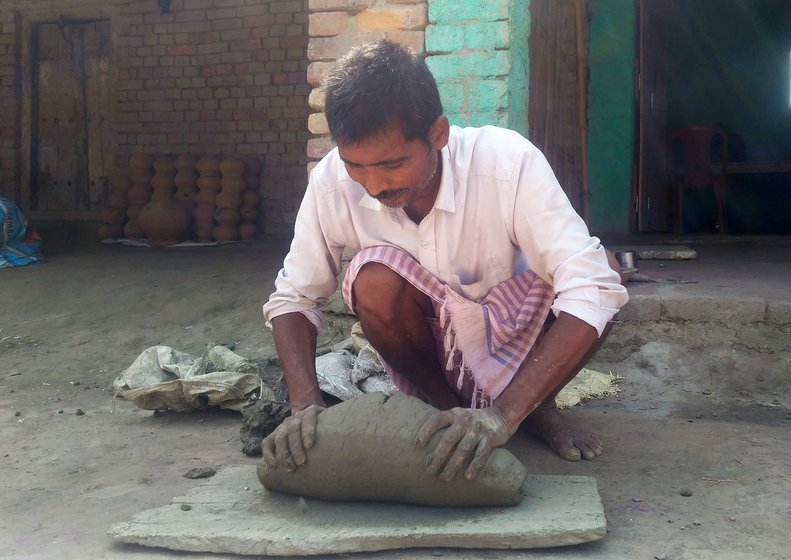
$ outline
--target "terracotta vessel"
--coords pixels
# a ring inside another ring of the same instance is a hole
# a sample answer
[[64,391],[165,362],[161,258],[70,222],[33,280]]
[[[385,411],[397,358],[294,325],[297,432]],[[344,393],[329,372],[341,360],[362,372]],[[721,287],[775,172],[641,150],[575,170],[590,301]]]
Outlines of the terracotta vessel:
[[152,246],[161,247],[176,244],[184,240],[189,230],[191,216],[189,210],[184,204],[172,199],[151,201],[142,209],[138,219],[139,225],[144,234],[150,239]]

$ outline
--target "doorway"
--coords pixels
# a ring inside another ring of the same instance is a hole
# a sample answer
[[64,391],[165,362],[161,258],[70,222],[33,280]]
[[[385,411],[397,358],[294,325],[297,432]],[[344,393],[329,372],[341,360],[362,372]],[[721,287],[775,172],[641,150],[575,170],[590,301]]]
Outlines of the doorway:
[[110,20],[62,21],[34,23],[31,28],[31,85],[30,186],[28,203],[31,211],[42,217],[66,217],[78,214],[95,214],[105,205],[108,188],[108,174],[112,161],[106,117],[109,113],[108,81],[110,50]]
[[676,219],[682,220],[685,233],[714,233],[716,229],[716,205],[713,189],[687,190],[687,201],[681,217],[674,215],[667,169],[667,133],[674,128],[697,124],[718,124],[728,131],[728,169],[725,207],[729,233],[742,234],[764,233],[791,234],[791,223],[787,218],[791,208],[791,88],[789,81],[791,42],[791,5],[785,0],[639,0],[637,101],[638,167],[636,196],[637,230],[641,232],[667,232]]

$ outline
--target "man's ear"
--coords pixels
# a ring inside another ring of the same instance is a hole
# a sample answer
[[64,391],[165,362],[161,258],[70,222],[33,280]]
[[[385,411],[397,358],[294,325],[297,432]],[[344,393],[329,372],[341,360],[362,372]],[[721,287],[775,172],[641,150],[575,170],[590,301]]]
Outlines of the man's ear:
[[446,116],[440,115],[431,126],[428,133],[428,138],[431,145],[434,150],[440,150],[447,145],[449,138],[449,122]]

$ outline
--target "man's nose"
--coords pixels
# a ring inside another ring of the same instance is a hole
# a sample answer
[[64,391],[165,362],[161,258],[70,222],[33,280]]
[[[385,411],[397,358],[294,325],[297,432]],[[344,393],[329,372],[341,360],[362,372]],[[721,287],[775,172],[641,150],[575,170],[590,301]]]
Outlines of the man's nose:
[[374,170],[367,170],[363,178],[363,184],[370,195],[376,197],[389,189],[389,185],[385,177],[384,177],[379,173]]

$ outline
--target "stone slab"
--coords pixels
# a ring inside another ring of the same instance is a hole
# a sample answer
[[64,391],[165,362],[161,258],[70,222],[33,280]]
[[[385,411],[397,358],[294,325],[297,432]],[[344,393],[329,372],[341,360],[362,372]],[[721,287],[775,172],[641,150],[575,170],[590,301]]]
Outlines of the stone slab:
[[691,260],[697,258],[697,251],[685,245],[638,245],[624,246],[619,245],[615,246],[607,246],[608,249],[614,252],[619,251],[636,251],[638,260]]
[[109,534],[119,542],[184,551],[267,556],[300,556],[433,547],[480,549],[522,549],[571,545],[602,539],[606,532],[606,521],[595,479],[587,476],[528,475],[524,487],[525,497],[519,506],[475,508],[439,508],[397,504],[324,502],[269,492],[259,484],[254,466],[228,467],[184,496],[173,499],[170,505],[141,512],[129,521],[113,525]]

